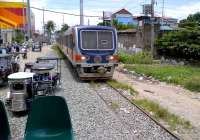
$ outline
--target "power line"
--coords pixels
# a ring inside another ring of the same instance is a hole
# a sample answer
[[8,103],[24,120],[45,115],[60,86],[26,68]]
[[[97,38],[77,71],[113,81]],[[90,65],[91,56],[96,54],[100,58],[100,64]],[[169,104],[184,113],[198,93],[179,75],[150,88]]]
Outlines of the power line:
[[[60,14],[64,14],[67,15],[76,16],[80,17],[82,15],[76,14],[64,12],[60,12],[52,10],[45,9],[34,7],[30,7],[33,9],[40,10],[41,11],[45,10],[44,11]],[[85,17],[91,17],[102,18],[102,16],[98,16],[94,15],[96,16],[90,15],[83,15]]]

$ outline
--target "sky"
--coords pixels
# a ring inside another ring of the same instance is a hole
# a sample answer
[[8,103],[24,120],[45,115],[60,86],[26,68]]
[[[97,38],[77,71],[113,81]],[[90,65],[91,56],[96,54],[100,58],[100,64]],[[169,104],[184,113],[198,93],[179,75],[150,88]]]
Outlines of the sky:
[[[141,14],[142,12],[142,5],[145,4],[149,4],[151,0],[83,0],[84,2],[84,15],[89,15],[102,16],[102,11],[115,12],[122,8],[126,8],[128,10],[134,15],[136,16]],[[180,20],[186,18],[189,14],[193,14],[199,11],[200,11],[200,0],[164,0],[164,15],[168,17],[171,17],[176,18]],[[79,14],[79,1],[81,0],[30,0],[30,5],[33,7],[42,8],[57,11],[71,13],[75,14]],[[49,20],[53,20],[56,24],[56,29],[60,29],[63,22],[66,23],[71,26],[80,24],[79,23],[79,17],[59,14],[54,14],[49,12],[45,12],[45,23]],[[35,16],[35,22],[36,30],[42,30],[43,20],[43,16],[42,11],[36,10],[37,9],[32,9],[33,12]],[[96,25],[97,23],[102,21],[102,19],[97,17],[89,17],[91,18],[85,17],[84,20],[85,24]],[[162,15],[162,6],[163,0],[156,0],[155,9],[155,14],[158,15]],[[22,0],[3,0],[6,1],[24,1]]]

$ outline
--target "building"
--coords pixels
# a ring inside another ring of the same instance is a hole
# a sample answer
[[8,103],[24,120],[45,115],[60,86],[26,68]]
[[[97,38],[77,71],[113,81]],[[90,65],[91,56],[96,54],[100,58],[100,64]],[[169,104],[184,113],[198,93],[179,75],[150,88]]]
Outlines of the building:
[[[5,42],[11,39],[5,39],[6,36],[9,36],[6,34],[10,34],[10,32],[16,29],[20,29],[26,32],[27,32],[27,26],[26,9],[26,3],[20,2],[16,2],[0,1],[0,28],[2,31],[1,35],[4,36],[4,43]],[[35,30],[35,17],[33,13],[31,12],[31,27],[33,34]]]
[[152,19],[150,16],[138,16],[137,18],[139,23],[138,26],[138,33],[141,34],[142,38],[143,46],[145,48],[150,48],[151,44],[151,25],[154,24],[154,31],[155,39],[159,37],[164,32],[174,31],[177,30],[178,26],[178,20],[173,18],[169,18],[163,17],[165,18],[160,17],[156,17]]
[[137,26],[138,24],[137,18],[135,17],[133,17],[132,13],[127,10],[123,8],[123,9],[118,10],[118,11],[113,13],[111,12],[106,11],[105,13],[105,11],[103,12],[104,18],[103,17],[104,21],[108,22],[113,23],[113,20],[116,20],[118,23],[126,25],[131,24]]
[[142,43],[141,38],[138,33],[137,29],[128,29],[126,30],[118,31],[118,43],[119,51],[122,51],[127,53],[132,54],[136,53],[142,50],[143,49],[142,46],[141,41]]

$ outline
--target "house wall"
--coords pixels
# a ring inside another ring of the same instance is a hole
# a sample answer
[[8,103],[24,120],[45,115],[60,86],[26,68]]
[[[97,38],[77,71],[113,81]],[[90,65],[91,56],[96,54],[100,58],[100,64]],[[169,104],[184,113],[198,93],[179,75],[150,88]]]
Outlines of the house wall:
[[133,54],[143,50],[141,43],[142,43],[141,40],[140,35],[139,37],[137,32],[132,32],[134,33],[118,33],[118,45],[119,51],[121,51],[129,54]]

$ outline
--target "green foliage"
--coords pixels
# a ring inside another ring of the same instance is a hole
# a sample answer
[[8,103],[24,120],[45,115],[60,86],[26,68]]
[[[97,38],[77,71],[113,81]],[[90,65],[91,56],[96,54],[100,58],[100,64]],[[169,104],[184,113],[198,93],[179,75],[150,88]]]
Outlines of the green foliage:
[[21,30],[17,29],[15,31],[15,38],[13,38],[13,41],[17,41],[15,42],[22,44],[24,41],[24,34]]
[[200,92],[200,76],[194,76],[190,78],[184,82],[184,87],[192,91]]
[[133,100],[133,102],[137,104],[137,105],[142,107],[145,111],[150,112],[151,112],[151,116],[152,114],[154,118],[165,121],[166,122],[167,122],[171,129],[174,130],[178,128],[180,126],[184,127],[185,128],[191,128],[191,125],[189,121],[183,120],[185,119],[178,117],[180,116],[176,116],[176,115],[171,113],[166,109],[160,106],[159,104],[152,101],[145,99],[141,99],[143,100]]
[[98,23],[98,26],[111,26],[111,23],[107,21],[103,22]]
[[158,54],[176,58],[193,59],[200,59],[200,17],[200,13],[195,13],[197,14],[191,15],[186,19],[181,21],[179,25],[179,27],[181,27],[178,31],[166,33],[161,38],[156,41],[156,45],[158,49]]
[[111,80],[107,82],[110,86],[114,88],[119,89],[130,91],[131,94],[134,95],[139,93],[136,91],[130,86],[124,83],[122,83],[118,81],[114,80]]
[[47,33],[49,38],[51,39],[51,36],[54,31],[55,31],[55,27],[56,27],[54,22],[50,20],[50,21],[47,22],[47,24],[45,24],[45,29]]
[[62,58],[66,59],[66,57],[60,49],[58,44],[54,44],[52,47],[52,48],[57,54],[60,58]]
[[120,60],[122,63],[131,64],[152,64],[153,62],[153,58],[150,52],[138,52],[138,53],[131,55],[123,53],[121,53],[119,54]]
[[63,24],[61,28],[61,32],[63,32],[67,31],[69,27],[68,24]]
[[186,66],[181,66],[163,65],[133,65],[135,66],[126,65],[125,68],[126,68],[130,71],[135,71],[135,72],[144,74],[148,76],[152,76],[157,79],[163,81],[176,84],[181,85],[187,89],[192,90],[190,91],[195,91],[199,92],[200,90],[200,68],[196,67]]
[[125,25],[127,24],[118,23],[117,20],[113,20],[113,25],[117,30],[121,30],[132,29],[136,28],[136,26],[132,24],[129,24]]

